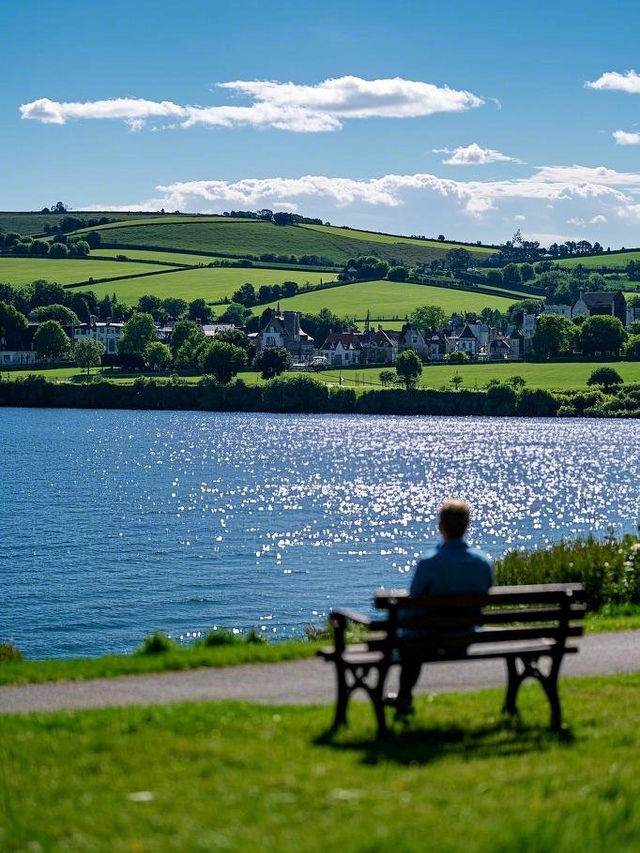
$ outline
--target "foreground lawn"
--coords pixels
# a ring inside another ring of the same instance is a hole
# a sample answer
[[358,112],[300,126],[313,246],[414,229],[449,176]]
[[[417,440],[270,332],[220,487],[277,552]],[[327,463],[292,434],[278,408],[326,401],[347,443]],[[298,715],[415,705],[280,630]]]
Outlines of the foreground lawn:
[[636,850],[640,829],[639,675],[566,681],[561,690],[570,731],[560,738],[546,730],[547,716],[539,685],[524,688],[522,695],[523,726],[510,728],[499,716],[501,691],[426,697],[417,701],[417,714],[405,731],[398,727],[391,738],[376,744],[370,707],[359,702],[351,708],[351,727],[332,741],[321,737],[331,718],[330,708],[264,707],[225,702],[3,717],[0,745],[0,847],[5,851],[210,851],[214,850],[309,851],[329,850],[404,853],[408,851],[550,851],[562,853]]

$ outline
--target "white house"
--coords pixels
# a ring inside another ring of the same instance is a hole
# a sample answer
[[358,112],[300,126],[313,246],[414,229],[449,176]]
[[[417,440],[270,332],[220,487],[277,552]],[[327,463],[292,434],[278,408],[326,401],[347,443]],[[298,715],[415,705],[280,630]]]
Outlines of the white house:
[[0,366],[5,367],[11,367],[33,365],[36,361],[36,353],[32,350],[0,350]]
[[94,321],[89,324],[82,324],[72,327],[72,339],[74,344],[82,340],[93,340],[102,343],[107,354],[116,353],[118,341],[122,335],[123,323],[101,322]]
[[571,306],[567,305],[544,305],[542,312],[544,314],[558,314],[568,319],[571,319],[572,313]]
[[362,346],[359,333],[332,333],[327,338],[320,349],[320,355],[326,358],[329,365],[334,366],[345,366],[360,365],[362,358]]

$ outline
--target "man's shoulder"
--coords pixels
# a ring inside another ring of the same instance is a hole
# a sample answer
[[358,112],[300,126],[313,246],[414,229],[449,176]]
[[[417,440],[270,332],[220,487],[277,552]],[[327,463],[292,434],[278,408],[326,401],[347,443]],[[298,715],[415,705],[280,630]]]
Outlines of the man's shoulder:
[[492,557],[488,553],[484,552],[477,548],[472,546],[467,545],[467,552],[468,556],[475,560],[486,564],[492,567],[493,561]]

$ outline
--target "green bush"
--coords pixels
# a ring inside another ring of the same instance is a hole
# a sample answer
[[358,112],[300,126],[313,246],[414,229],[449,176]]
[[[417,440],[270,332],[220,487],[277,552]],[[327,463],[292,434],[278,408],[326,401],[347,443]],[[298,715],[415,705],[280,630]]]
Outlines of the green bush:
[[243,634],[223,629],[212,629],[207,632],[202,640],[198,641],[195,645],[202,645],[206,647],[232,646],[245,644],[254,645],[264,644],[268,641],[264,634],[252,627],[247,633]]
[[592,536],[569,543],[561,542],[548,549],[530,552],[510,551],[496,564],[496,582],[501,585],[574,582],[581,583],[585,589],[588,610],[598,611],[606,604],[640,604],[640,541],[637,536],[628,535],[619,540],[610,537],[604,541],[597,541]]
[[23,656],[19,649],[14,645],[12,641],[7,641],[5,642],[0,642],[0,663],[18,662],[23,660]]
[[265,410],[273,412],[294,413],[310,413],[327,411],[329,398],[327,386],[322,382],[310,376],[300,375],[296,376],[283,376],[270,380],[264,387],[262,397]]
[[164,653],[172,650],[176,648],[176,643],[161,631],[156,631],[151,635],[147,636],[140,647],[137,651],[140,654],[151,655]]

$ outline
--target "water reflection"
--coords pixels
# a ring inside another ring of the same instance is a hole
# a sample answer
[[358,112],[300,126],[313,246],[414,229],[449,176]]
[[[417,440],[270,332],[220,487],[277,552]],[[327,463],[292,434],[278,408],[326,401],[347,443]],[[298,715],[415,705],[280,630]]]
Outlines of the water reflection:
[[542,547],[565,536],[633,529],[638,519],[639,426],[631,421],[325,416],[272,416],[241,414],[3,410],[0,415],[6,499],[1,506],[3,600],[0,604],[0,636],[11,636],[29,655],[93,654],[130,649],[155,627],[183,637],[215,625],[239,629],[254,626],[271,635],[287,636],[322,618],[333,603],[366,607],[376,585],[403,585],[414,560],[436,535],[435,514],[443,498],[453,495],[466,498],[475,510],[470,539],[496,555],[514,547]]

